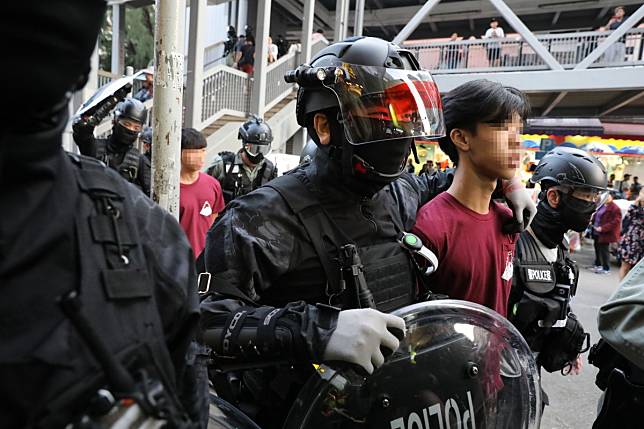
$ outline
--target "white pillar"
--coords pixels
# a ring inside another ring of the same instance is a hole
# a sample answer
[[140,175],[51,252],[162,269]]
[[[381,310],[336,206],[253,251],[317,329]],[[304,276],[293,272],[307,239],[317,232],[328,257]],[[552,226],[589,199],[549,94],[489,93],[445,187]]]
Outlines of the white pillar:
[[112,44],[111,67],[111,74],[121,77],[124,73],[125,53],[125,32],[126,28],[125,15],[126,10],[125,5],[114,4],[112,7]]
[[364,15],[365,0],[356,0],[356,7],[354,17],[355,15],[354,28],[354,36],[362,36],[363,31]]
[[186,0],[156,0],[155,47],[155,63],[156,67],[154,78],[153,131],[152,183],[152,199],[178,219],[179,211],[180,146],[182,122],[183,62],[183,36],[185,24]]
[[266,94],[266,75],[268,51],[268,46],[267,39],[269,35],[271,0],[263,0],[258,2],[255,44],[254,79],[250,109],[250,113],[254,113],[261,117],[264,115]]
[[190,0],[190,13],[187,74],[186,97],[185,103],[186,109],[186,116],[185,121],[187,126],[199,129],[202,119],[201,115],[202,107],[202,91],[203,83],[205,27],[207,7],[207,0]]
[[335,42],[342,40],[346,37],[346,18],[345,14],[347,7],[348,0],[336,0],[335,19],[334,37],[333,40]]
[[247,23],[247,18],[248,0],[237,0],[237,20],[236,29],[238,34],[245,34],[244,27]]
[[312,43],[311,38],[313,31],[314,20],[315,4],[315,0],[304,0],[304,11],[301,41],[301,54],[300,63],[308,63],[311,57],[311,53]]

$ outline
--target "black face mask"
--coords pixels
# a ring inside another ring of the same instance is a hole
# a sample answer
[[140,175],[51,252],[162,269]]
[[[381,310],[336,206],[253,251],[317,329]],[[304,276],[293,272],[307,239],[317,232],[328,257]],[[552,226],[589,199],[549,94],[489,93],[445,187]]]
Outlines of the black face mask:
[[581,200],[568,194],[561,194],[561,214],[562,220],[567,227],[577,232],[581,232],[585,230],[589,223],[593,213],[597,208],[596,202]]
[[590,222],[590,218],[597,205],[593,202],[582,201],[567,194],[560,193],[561,198],[560,203],[557,209],[551,207],[548,203],[544,191],[537,206],[537,213],[531,224],[532,229],[539,240],[548,248],[554,248],[562,243],[563,237],[565,232],[571,229],[578,232],[582,232]]
[[121,124],[117,122],[113,128],[113,136],[112,141],[117,145],[129,148],[135,142],[137,138],[139,133],[135,131],[130,130]]
[[414,139],[397,139],[365,144],[356,146],[349,144],[345,135],[343,125],[337,120],[330,120],[331,142],[329,150],[331,159],[339,165],[344,184],[351,190],[361,196],[371,197],[390,183],[396,180],[404,172],[407,159]]

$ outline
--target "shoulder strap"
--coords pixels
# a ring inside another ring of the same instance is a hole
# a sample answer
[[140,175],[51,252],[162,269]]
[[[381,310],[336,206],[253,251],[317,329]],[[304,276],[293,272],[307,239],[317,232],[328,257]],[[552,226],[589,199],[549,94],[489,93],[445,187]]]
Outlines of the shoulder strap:
[[264,184],[270,181],[273,174],[275,168],[273,163],[268,160],[266,160],[264,164],[263,172],[262,177],[262,184]]
[[521,262],[528,264],[549,264],[549,263],[538,247],[535,238],[527,231],[526,231],[519,235],[516,248],[517,256]]
[[327,279],[327,292],[329,296],[339,294],[345,289],[340,276],[339,260],[330,258],[325,243],[330,243],[339,251],[342,246],[351,242],[324,209],[312,190],[303,181],[308,181],[303,175],[287,174],[273,180],[265,185],[279,193],[303,225],[309,237],[326,275]]

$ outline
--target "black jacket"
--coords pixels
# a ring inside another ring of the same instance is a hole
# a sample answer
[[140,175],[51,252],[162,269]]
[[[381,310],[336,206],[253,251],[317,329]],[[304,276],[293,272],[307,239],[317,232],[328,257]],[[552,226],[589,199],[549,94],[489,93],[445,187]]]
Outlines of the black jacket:
[[[42,409],[71,387],[80,387],[87,375],[73,372],[75,360],[83,359],[82,344],[73,340],[73,330],[61,332],[60,327],[68,325],[57,301],[62,294],[79,287],[79,270],[82,253],[93,248],[78,235],[77,222],[86,223],[88,218],[77,219],[78,202],[81,197],[75,175],[75,165],[61,147],[62,128],[34,135],[3,135],[0,144],[0,286],[3,298],[0,302],[0,380],[0,419],[3,428],[37,427]],[[194,289],[195,279],[191,249],[177,221],[112,170],[103,168],[105,176],[96,179],[120,182],[132,210],[140,240],[136,246],[143,251],[153,286],[152,292],[163,332],[162,340],[172,360],[172,383],[180,389],[190,386],[193,390],[197,384],[192,371],[187,371],[186,357],[198,322],[198,300]],[[90,398],[91,392],[84,392],[77,401],[71,397],[73,406]],[[96,297],[104,294],[101,284],[83,284],[83,288],[99,288]],[[57,416],[59,422],[71,417],[72,409],[67,409]],[[190,406],[194,398],[182,398]]]
[[[337,313],[315,304],[329,304],[325,289],[327,283],[323,268],[305,229],[279,193],[269,185],[260,188],[231,202],[209,231],[205,251],[206,268],[213,275],[212,286],[217,292],[202,301],[202,325],[206,333],[206,340],[216,353],[222,350],[221,346],[230,330],[241,330],[239,345],[252,341],[259,321],[273,308],[282,312],[275,326],[276,341],[257,354],[242,350],[238,353],[234,350],[235,362],[248,362],[251,368],[254,362],[283,361],[302,364],[307,368],[312,368],[306,362],[319,362],[335,325]],[[417,176],[407,173],[371,198],[361,198],[347,189],[322,151],[317,151],[314,161],[290,173],[307,179],[317,191],[317,198],[333,220],[358,247],[385,244],[398,248],[393,216],[397,217],[405,230],[410,230],[415,222],[417,210],[451,183],[451,175]],[[362,254],[369,281],[369,273],[380,261],[367,260]],[[231,328],[231,318],[242,311],[244,319]],[[273,410],[280,407],[276,397],[271,396]],[[260,419],[261,424],[279,425],[274,421]],[[224,367],[227,361],[223,359],[217,362]],[[284,391],[283,395],[286,399],[292,392]]]

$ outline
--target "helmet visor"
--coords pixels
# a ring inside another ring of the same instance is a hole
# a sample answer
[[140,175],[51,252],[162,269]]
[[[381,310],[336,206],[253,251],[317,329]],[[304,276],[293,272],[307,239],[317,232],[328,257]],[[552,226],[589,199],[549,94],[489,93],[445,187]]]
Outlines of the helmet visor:
[[271,152],[271,144],[263,144],[249,143],[245,143],[244,148],[250,156],[255,156],[261,155],[265,156]]
[[344,63],[339,70],[333,83],[325,84],[338,98],[347,139],[352,144],[357,145],[386,140],[408,138],[436,138],[444,136],[445,130],[439,92],[430,74],[425,71],[404,70]]

